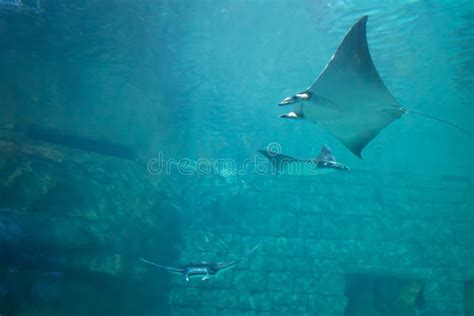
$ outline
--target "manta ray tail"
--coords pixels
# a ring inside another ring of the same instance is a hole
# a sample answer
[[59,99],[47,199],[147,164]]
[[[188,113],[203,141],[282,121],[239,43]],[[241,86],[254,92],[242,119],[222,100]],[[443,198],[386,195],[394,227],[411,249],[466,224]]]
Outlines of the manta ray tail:
[[472,133],[463,128],[455,124],[450,122],[433,116],[419,112],[410,110],[406,112],[410,113],[424,117],[437,121],[441,122],[457,129],[472,137]]

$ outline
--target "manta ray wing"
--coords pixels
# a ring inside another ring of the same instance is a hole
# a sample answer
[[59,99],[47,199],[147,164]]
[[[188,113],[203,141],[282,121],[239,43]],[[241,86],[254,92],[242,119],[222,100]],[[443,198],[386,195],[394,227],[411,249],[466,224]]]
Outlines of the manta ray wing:
[[171,273],[183,275],[181,274],[184,274],[185,270],[181,268],[177,268],[166,266],[160,265],[153,262],[147,260],[143,258],[140,258],[140,261],[160,268],[166,270]]
[[247,253],[236,259],[231,261],[225,262],[220,262],[216,263],[215,268],[218,271],[230,268],[233,266],[234,266],[248,257],[261,245],[259,244],[258,244]]
[[[366,36],[366,30],[367,16],[363,16],[346,35],[330,61],[320,75],[308,90],[314,95],[315,104],[306,105],[304,111],[305,118],[318,123],[328,130],[356,155],[361,158],[361,151],[383,128],[406,112],[398,103],[388,90],[379,75],[374,65],[369,52]],[[323,100],[322,105],[318,105],[318,100]]]
[[331,149],[326,145],[322,145],[320,152],[316,159],[319,161],[325,161],[336,162],[336,161]]

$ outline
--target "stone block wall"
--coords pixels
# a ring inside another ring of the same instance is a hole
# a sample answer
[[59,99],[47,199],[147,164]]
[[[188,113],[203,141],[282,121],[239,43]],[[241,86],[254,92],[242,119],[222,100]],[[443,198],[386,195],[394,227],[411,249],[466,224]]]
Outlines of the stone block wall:
[[172,290],[169,299],[173,315],[207,315],[211,316],[238,315],[305,315],[344,316],[348,299],[345,292],[347,276],[351,274],[381,275],[424,281],[424,315],[464,316],[463,295],[465,281],[474,279],[474,233],[473,180],[467,177],[393,174],[353,174],[349,173],[311,177],[257,176],[239,180],[240,188],[221,188],[232,193],[219,197],[219,204],[203,205],[193,211],[194,219],[181,230],[185,244],[180,256],[180,263],[205,260],[221,261],[235,258],[261,242],[261,248],[244,262],[212,279],[203,282],[195,279],[187,282],[178,277],[173,279]]

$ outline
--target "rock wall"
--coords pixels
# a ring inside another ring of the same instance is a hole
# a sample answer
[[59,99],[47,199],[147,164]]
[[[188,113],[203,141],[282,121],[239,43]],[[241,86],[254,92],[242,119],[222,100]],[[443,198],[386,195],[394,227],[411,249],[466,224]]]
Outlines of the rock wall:
[[14,141],[0,133],[0,172],[2,180],[0,186],[0,315],[168,315],[168,275],[159,275],[140,264],[138,258],[151,254],[171,258],[176,256],[175,248],[179,241],[179,204],[170,193],[171,183],[156,177],[149,179],[145,167],[133,162],[29,140]]
[[[54,311],[57,315],[95,311],[111,312],[111,305],[115,314],[206,315],[313,315],[331,316],[414,315],[433,315],[452,316],[469,315],[472,308],[472,281],[474,277],[474,235],[473,178],[450,175],[339,173],[324,176],[304,177],[269,176],[219,177],[176,176],[156,177],[148,175],[144,166],[40,143],[26,142],[19,144],[3,140],[0,174],[5,179],[0,189],[1,206],[15,211],[2,210],[0,224],[14,234],[0,234],[2,264],[9,268],[20,269],[29,275],[32,269],[43,268],[38,273],[50,272],[52,262],[65,273],[64,283],[91,300],[91,304],[82,306],[72,304],[77,293],[63,291],[55,300],[64,298],[65,305]],[[138,262],[139,256],[168,265],[205,260],[232,260],[260,243],[261,247],[257,252],[234,268],[204,282],[192,279],[189,283]],[[5,295],[0,300],[0,310],[33,314],[37,306],[29,301],[16,304]],[[110,289],[101,293],[101,304],[93,304],[96,295],[88,287],[103,287],[105,283]],[[30,252],[32,248],[41,250],[39,262],[23,261],[25,253],[29,259],[39,257]],[[42,312],[49,314],[53,305],[42,305]],[[9,277],[0,274],[0,286]],[[118,296],[124,301],[122,305],[114,304]],[[119,288],[124,283],[123,292],[110,291]],[[29,237],[12,240],[16,235]],[[140,289],[131,294],[130,288]],[[16,259],[10,254],[20,254]]]
[[393,303],[391,295],[407,306],[404,315],[426,315],[463,316],[463,282],[474,279],[474,233],[473,180],[467,177],[402,174],[372,174],[356,172],[316,177],[257,176],[240,180],[240,189],[221,188],[220,195],[194,210],[193,221],[181,229],[185,245],[178,261],[185,263],[190,261],[231,259],[248,250],[258,243],[262,245],[258,252],[232,270],[226,271],[209,281],[192,280],[188,283],[178,277],[173,279],[173,289],[169,298],[173,315],[312,315],[331,316],[354,315],[402,315],[400,311],[390,310],[372,296],[365,301],[366,311],[350,312],[346,280],[350,275],[358,275],[410,281],[403,291],[385,296]]

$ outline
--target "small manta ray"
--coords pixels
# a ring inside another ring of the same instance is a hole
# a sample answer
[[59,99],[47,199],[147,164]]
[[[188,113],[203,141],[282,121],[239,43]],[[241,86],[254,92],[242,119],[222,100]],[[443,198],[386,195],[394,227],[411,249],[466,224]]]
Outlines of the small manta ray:
[[342,171],[348,171],[349,167],[341,163],[337,162],[331,150],[327,145],[323,145],[318,156],[313,159],[304,159],[296,158],[267,150],[257,150],[270,161],[272,165],[274,173],[282,174],[283,173],[297,175],[309,174],[313,175],[317,174],[321,174],[323,170],[328,172],[337,170]]
[[[366,37],[366,30],[367,16],[363,16],[360,20],[356,22],[347,34],[325,68],[313,84],[303,92],[286,98],[280,102],[279,106],[293,105],[295,109],[287,114],[281,115],[282,118],[303,118],[318,124],[330,132],[350,150],[362,160],[361,151],[385,127],[408,111],[400,106],[397,101],[388,90],[376,69],[370,55]],[[409,112],[445,123],[462,131],[470,136],[469,132],[449,122],[419,112],[409,111]]]
[[260,245],[259,244],[249,251],[249,252],[234,260],[226,262],[209,262],[193,263],[189,264],[179,267],[172,267],[160,265],[142,258],[138,259],[141,261],[148,264],[153,265],[160,268],[165,270],[171,273],[178,274],[183,276],[187,282],[191,278],[201,278],[203,281],[211,278],[217,275],[220,271],[228,269],[234,266],[242,261],[251,255]]

